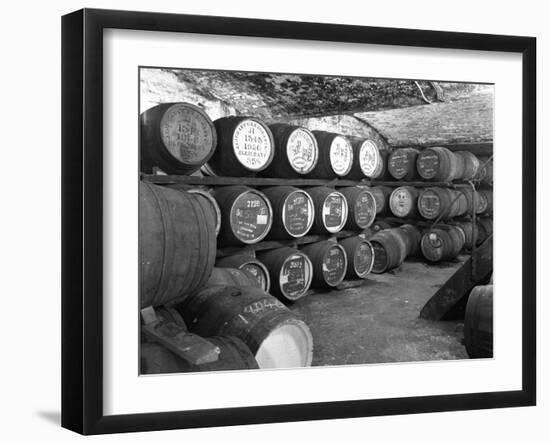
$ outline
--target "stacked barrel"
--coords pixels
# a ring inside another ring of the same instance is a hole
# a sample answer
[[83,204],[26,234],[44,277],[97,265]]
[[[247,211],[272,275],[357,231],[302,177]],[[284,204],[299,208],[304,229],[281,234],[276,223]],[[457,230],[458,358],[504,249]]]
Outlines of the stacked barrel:
[[[200,107],[187,103],[165,103],[145,111],[140,118],[140,167],[143,174],[196,175],[213,177],[209,186],[193,186],[176,181],[160,185],[145,181],[140,182],[140,302],[142,309],[152,306],[158,311],[169,309],[180,314],[179,324],[189,328],[189,333],[205,337],[220,348],[220,363],[191,366],[159,343],[145,339],[142,348],[142,370],[149,372],[303,366],[311,364],[313,343],[308,327],[286,307],[310,293],[309,288],[328,289],[336,287],[345,279],[364,279],[374,267],[374,249],[364,234],[376,218],[378,191],[352,185],[335,188],[329,180],[388,179],[387,153],[379,148],[374,140],[280,123],[268,124],[253,116],[229,116],[212,121]],[[227,177],[248,177],[317,180],[321,185],[294,186],[279,182],[271,186],[228,183]],[[285,351],[278,346],[282,339],[285,343]]]
[[[144,180],[140,184],[140,302],[142,308],[173,309],[190,333],[207,338],[220,348],[221,363],[204,366],[204,370],[304,366],[311,364],[313,342],[308,326],[289,309],[289,305],[312,293],[309,288],[331,290],[346,280],[356,280],[397,268],[409,257],[421,256],[432,262],[451,260],[465,248],[473,248],[492,235],[492,159],[479,158],[467,151],[452,152],[444,147],[381,149],[375,140],[283,123],[267,123],[253,116],[228,116],[212,121],[200,107],[187,103],[165,103],[145,111],[140,118],[140,167],[143,174],[195,175],[210,177],[199,187],[172,180],[161,186]],[[185,364],[158,343],[144,342],[142,367],[148,371],[201,370]]]

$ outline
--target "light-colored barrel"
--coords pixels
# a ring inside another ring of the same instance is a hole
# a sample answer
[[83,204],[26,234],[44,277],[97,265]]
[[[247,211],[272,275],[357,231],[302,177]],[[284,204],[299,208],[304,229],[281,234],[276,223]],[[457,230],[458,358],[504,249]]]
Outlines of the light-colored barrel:
[[333,234],[342,230],[347,221],[349,209],[346,199],[342,193],[330,188],[321,186],[307,189],[307,192],[313,200],[315,217],[311,232],[321,234]]

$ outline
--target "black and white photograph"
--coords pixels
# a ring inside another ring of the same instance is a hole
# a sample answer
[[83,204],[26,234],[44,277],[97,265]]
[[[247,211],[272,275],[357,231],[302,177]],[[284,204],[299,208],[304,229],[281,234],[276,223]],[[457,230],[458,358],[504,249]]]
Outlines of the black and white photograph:
[[140,376],[198,372],[279,369],[493,358],[493,133],[495,85],[491,83],[458,82],[451,79],[410,79],[316,75],[311,74],[188,69],[184,67],[140,66],[139,71],[139,176],[139,268]]

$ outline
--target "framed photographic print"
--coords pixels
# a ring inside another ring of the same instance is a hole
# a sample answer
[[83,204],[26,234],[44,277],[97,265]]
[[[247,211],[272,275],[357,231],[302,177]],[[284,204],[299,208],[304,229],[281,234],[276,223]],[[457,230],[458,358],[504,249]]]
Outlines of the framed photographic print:
[[62,17],[63,298],[62,311],[62,426],[84,434],[92,434],[534,405],[536,400],[535,50],[535,38],[217,17],[84,9]]

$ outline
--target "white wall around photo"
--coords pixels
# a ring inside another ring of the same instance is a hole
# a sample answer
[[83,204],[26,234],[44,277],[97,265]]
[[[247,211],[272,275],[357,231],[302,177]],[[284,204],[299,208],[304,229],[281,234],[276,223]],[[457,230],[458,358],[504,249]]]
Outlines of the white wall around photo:
[[[49,2],[5,2],[2,7],[0,89],[2,172],[1,176],[2,207],[0,228],[2,313],[0,323],[3,350],[0,368],[0,404],[2,420],[0,439],[6,442],[67,442],[84,438],[60,427],[60,233],[60,184],[61,46],[60,42],[61,16],[84,6],[88,7],[289,20],[532,36],[538,37],[538,138],[539,216],[538,265],[539,383],[537,407],[308,422],[118,435],[97,437],[93,441],[172,442],[192,441],[255,442],[332,441],[415,442],[537,442],[550,441],[550,390],[546,375],[550,370],[548,343],[550,327],[545,318],[550,305],[544,296],[550,293],[550,285],[541,275],[550,268],[550,260],[541,253],[549,248],[549,236],[542,227],[550,222],[549,206],[542,206],[549,191],[550,156],[542,156],[543,135],[550,120],[550,97],[542,79],[550,75],[550,32],[547,9],[544,2],[529,0],[519,3],[464,1],[456,3],[425,1],[360,2],[351,0],[298,2],[294,0],[260,1],[246,0],[186,2],[130,0],[86,1],[53,0]],[[519,147],[509,156],[521,156]],[[520,233],[511,233],[510,242]],[[510,201],[510,210],[517,210]]]

